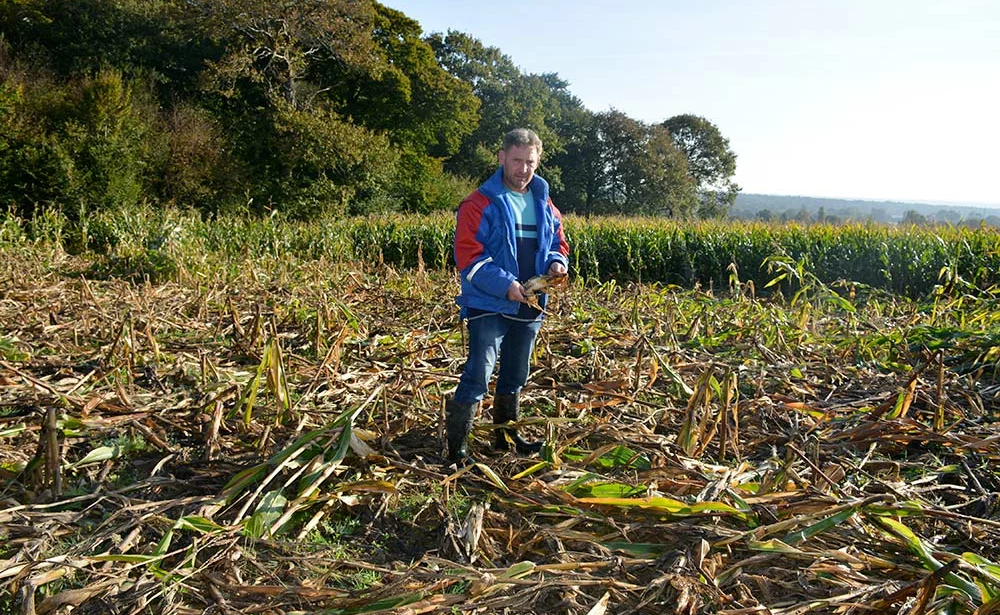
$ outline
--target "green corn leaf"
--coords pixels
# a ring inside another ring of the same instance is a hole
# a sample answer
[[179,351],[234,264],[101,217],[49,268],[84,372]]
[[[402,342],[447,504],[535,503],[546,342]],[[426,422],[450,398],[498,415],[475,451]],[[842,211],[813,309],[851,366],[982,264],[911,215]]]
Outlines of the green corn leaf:
[[245,425],[250,425],[252,417],[252,412],[256,399],[262,378],[267,368],[269,357],[269,353],[265,352],[259,365],[248,387],[239,407],[243,407],[243,419]]
[[979,578],[976,583],[982,593],[985,603],[983,608],[983,612],[991,612],[986,610],[986,605],[992,603],[995,605],[1000,599],[1000,566],[974,553],[967,552],[962,554],[962,559],[973,566],[979,574]]
[[500,574],[498,578],[509,579],[519,579],[524,577],[531,573],[536,567],[535,562],[523,561],[512,565],[507,570]]
[[[933,572],[941,568],[943,564],[935,558],[932,552],[924,543],[911,529],[900,522],[888,517],[873,517],[878,522],[890,533],[902,539],[913,552],[920,558],[927,569]],[[947,583],[962,591],[975,601],[981,601],[981,594],[978,587],[966,579],[952,572],[944,577]]]
[[857,511],[857,507],[850,507],[826,518],[803,529],[788,534],[780,540],[787,545],[794,545],[833,528],[854,515]]
[[180,517],[175,525],[175,529],[189,530],[198,532],[206,535],[226,530],[225,528],[211,520],[201,516],[192,516]]
[[66,468],[75,469],[87,465],[118,458],[121,454],[121,449],[116,445],[112,446],[103,446],[93,449],[84,457],[76,462],[69,464]]
[[509,492],[509,489],[503,480],[494,470],[484,463],[478,462],[473,464],[494,484],[504,492]]
[[627,468],[641,470],[649,470],[651,465],[647,457],[643,454],[635,451],[623,445],[617,445],[596,459],[595,463],[600,466],[608,469],[615,468]]
[[253,538],[260,538],[270,533],[272,524],[280,518],[288,499],[283,496],[280,490],[275,490],[264,494],[254,512],[247,521],[244,527],[244,533]]
[[742,519],[746,519],[746,513],[722,502],[701,502],[690,504],[664,497],[652,497],[648,498],[580,498],[579,502],[585,504],[611,506],[626,508],[637,508],[678,517],[684,517],[719,514],[730,515]]
[[19,424],[7,429],[0,430],[0,438],[4,438],[14,436],[26,430],[27,426],[24,424]]
[[565,486],[563,490],[577,497],[610,498],[628,498],[640,495],[647,491],[646,486],[638,486],[615,482],[609,482],[601,480],[595,475],[589,474]]
[[229,499],[234,495],[240,494],[249,486],[261,478],[268,471],[268,464],[266,463],[242,470],[232,477],[223,488],[223,494]]
[[748,548],[755,551],[760,551],[772,553],[802,553],[802,551],[779,539],[771,539],[764,541],[758,541],[752,540],[748,541]]
[[171,545],[174,533],[174,528],[170,527],[164,534],[153,551],[153,556],[165,556],[169,551],[170,545]]
[[548,468],[553,464],[547,461],[541,461],[534,464],[521,472],[518,473],[511,477],[512,480],[518,480],[534,474]]

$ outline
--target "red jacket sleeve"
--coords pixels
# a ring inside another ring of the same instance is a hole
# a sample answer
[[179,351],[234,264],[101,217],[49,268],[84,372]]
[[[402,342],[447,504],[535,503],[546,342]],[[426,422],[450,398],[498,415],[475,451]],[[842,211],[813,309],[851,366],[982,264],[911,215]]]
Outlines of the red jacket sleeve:
[[483,256],[484,246],[476,237],[482,222],[483,211],[488,204],[486,197],[476,192],[464,200],[459,207],[457,215],[455,245],[455,258],[458,269],[462,272]]

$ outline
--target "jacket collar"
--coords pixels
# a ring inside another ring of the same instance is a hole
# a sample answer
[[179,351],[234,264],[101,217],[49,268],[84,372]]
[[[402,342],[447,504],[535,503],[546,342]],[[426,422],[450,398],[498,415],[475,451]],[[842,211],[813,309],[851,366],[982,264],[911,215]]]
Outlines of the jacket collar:
[[[497,170],[480,188],[483,193],[492,200],[508,190],[503,181],[503,168],[501,165]],[[535,174],[532,179],[529,186],[535,199],[541,198],[543,202],[548,201],[549,186],[546,180]]]

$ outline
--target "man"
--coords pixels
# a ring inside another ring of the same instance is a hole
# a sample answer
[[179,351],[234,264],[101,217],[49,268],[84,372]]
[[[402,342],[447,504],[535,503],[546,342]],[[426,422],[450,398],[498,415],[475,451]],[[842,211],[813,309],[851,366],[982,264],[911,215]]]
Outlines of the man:
[[[471,461],[467,442],[480,402],[487,392],[495,364],[499,361],[493,408],[493,420],[496,426],[518,420],[520,391],[527,381],[530,360],[536,336],[540,329],[543,312],[528,305],[529,298],[522,283],[539,273],[566,274],[569,249],[564,237],[560,213],[550,200],[548,182],[534,174],[542,153],[542,144],[537,134],[527,129],[515,129],[504,136],[502,148],[498,153],[499,170],[461,203],[458,210],[454,254],[461,277],[461,294],[455,299],[468,326],[468,356],[461,379],[452,399],[446,403],[446,425],[449,460],[461,466]],[[507,451],[512,442],[519,454],[538,453],[541,442],[527,442],[512,428],[499,428],[494,431],[494,448]],[[544,309],[547,296],[540,295],[537,303]]]

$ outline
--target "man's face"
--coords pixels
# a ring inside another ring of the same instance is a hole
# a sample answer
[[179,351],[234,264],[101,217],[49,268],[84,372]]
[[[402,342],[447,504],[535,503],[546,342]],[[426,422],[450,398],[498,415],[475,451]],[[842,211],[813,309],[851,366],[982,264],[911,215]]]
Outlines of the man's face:
[[539,150],[533,146],[527,145],[523,146],[515,145],[506,150],[501,150],[498,155],[500,164],[503,168],[503,180],[507,187],[518,192],[525,192],[539,163]]

